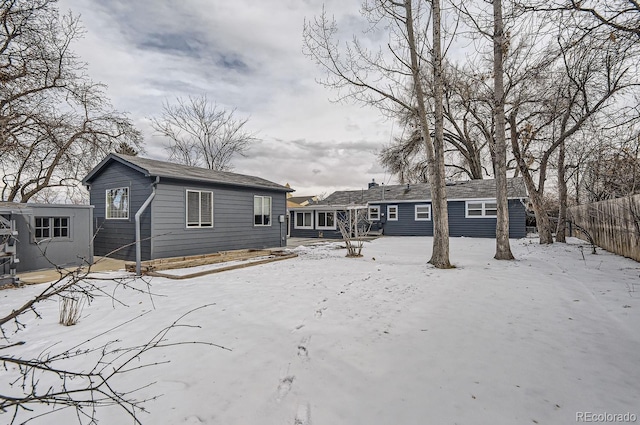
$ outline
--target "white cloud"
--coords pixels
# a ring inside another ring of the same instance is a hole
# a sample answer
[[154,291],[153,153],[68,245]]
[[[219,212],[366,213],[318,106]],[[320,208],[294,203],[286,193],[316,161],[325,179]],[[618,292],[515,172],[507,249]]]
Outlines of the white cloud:
[[[327,192],[337,189],[364,187],[372,179],[389,182],[389,178],[377,163],[376,151],[390,141],[392,126],[377,110],[360,106],[331,103],[336,94],[314,82],[323,72],[302,53],[302,22],[319,14],[324,2],[329,13],[334,13],[345,37],[363,30],[367,25],[358,15],[359,2],[300,0],[231,1],[189,0],[178,2],[151,0],[97,2],[89,0],[60,0],[60,11],[68,9],[80,15],[88,33],[75,47],[76,52],[89,63],[88,72],[91,77],[108,85],[108,94],[116,108],[128,111],[147,141],[147,156],[162,159],[166,158],[161,139],[153,135],[147,117],[159,115],[164,99],[204,93],[224,108],[237,108],[237,116],[250,116],[249,125],[262,140],[244,157],[234,161],[236,171],[260,176],[283,184],[287,182],[300,194]],[[375,39],[380,33],[371,32],[363,36]]]

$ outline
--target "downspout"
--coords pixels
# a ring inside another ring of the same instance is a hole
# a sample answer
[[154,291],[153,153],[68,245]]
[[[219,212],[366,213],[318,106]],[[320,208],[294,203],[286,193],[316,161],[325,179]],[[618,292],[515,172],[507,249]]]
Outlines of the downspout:
[[152,185],[153,187],[152,192],[140,208],[135,215],[135,237],[136,259],[136,276],[141,276],[141,237],[140,220],[141,216],[146,209],[154,198],[156,193],[156,187],[159,181],[159,177],[156,177],[155,181]]

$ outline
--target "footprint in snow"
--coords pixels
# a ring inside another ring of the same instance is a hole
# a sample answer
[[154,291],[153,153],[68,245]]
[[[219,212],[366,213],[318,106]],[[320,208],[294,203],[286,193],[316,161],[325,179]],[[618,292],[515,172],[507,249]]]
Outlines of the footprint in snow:
[[295,376],[291,375],[287,376],[281,380],[278,386],[277,391],[278,395],[277,393],[276,401],[279,402],[288,394],[291,389]]
[[299,324],[301,325],[297,325],[292,331],[291,329],[291,333],[293,333],[299,330],[305,326],[305,324]]
[[309,403],[303,405],[299,405],[297,411],[294,423],[294,425],[311,425],[311,412]]
[[307,347],[311,338],[310,336],[304,338],[299,342],[297,355],[304,360],[308,360],[309,358],[309,352]]

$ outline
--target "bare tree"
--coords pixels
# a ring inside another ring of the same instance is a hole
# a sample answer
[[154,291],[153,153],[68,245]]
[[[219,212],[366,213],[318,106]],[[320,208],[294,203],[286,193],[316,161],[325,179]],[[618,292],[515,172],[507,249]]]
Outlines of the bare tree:
[[2,0],[0,4],[0,112],[0,167],[3,173],[2,200],[26,202],[45,189],[74,187],[90,169],[121,142],[126,142],[137,148],[141,146],[141,137],[126,115],[114,110],[104,95],[104,86],[90,81],[85,73],[85,65],[71,50],[72,43],[83,34],[78,18],[70,14],[60,16],[53,0]]
[[[338,30],[335,22],[328,19],[325,11],[311,22],[304,22],[304,52],[326,71],[327,75],[320,83],[338,91],[340,100],[353,100],[377,107],[385,113],[393,115],[402,110],[413,116],[418,126],[424,146],[431,189],[434,215],[434,233],[432,257],[429,262],[439,268],[449,268],[449,236],[444,164],[444,147],[442,131],[442,107],[435,106],[435,138],[431,134],[422,81],[427,62],[422,54],[426,46],[426,35],[422,30],[428,26],[424,22],[425,10],[421,8],[422,2],[382,0],[374,0],[363,3],[363,13],[375,28],[384,27],[391,39],[385,44],[386,54],[382,49],[377,51],[365,48],[362,42],[356,37],[341,50],[339,41],[335,39]],[[440,28],[439,1],[434,1],[432,10],[434,42],[431,66],[436,84],[441,84],[442,63],[439,44]],[[436,87],[435,98],[442,94]]]
[[[490,101],[485,101],[482,84],[466,70],[451,63],[445,63],[443,71],[443,99],[445,158],[446,177],[450,179],[481,179],[494,173],[485,166],[491,161],[489,148],[493,141],[493,120]],[[414,118],[405,112],[400,112],[400,124],[403,128],[403,135],[381,150],[379,157],[380,163],[399,179],[401,183],[428,183],[427,164],[423,141]],[[426,82],[422,85],[428,93],[427,98],[433,98],[433,79],[428,75],[422,75]],[[434,113],[428,111],[431,120]]]
[[[536,217],[541,243],[553,243],[552,226],[544,206],[544,191],[550,164],[557,149],[577,135],[582,128],[592,120],[604,114],[615,116],[616,100],[622,100],[625,90],[631,90],[638,86],[637,73],[637,51],[628,44],[619,42],[602,33],[590,32],[587,36],[579,30],[569,32],[567,28],[561,28],[561,32],[557,34],[557,60],[549,67],[546,78],[539,77],[537,81],[529,80],[530,87],[538,87],[537,102],[522,103],[520,107],[514,108],[510,111],[511,139],[513,152],[525,181]],[[537,185],[534,179],[537,174]]]
[[581,189],[586,192],[587,201],[593,202],[633,195],[640,193],[640,134],[637,128],[633,128],[626,138],[619,131],[607,136],[602,136],[605,140],[591,156],[582,164],[583,170],[583,175],[579,184]]
[[163,106],[163,111],[160,118],[151,118],[152,126],[159,134],[169,139],[170,143],[166,148],[170,154],[170,158],[185,165],[198,166],[221,171],[228,171],[232,169],[231,161],[235,155],[243,155],[257,139],[253,133],[246,130],[248,119],[236,119],[235,110],[227,111],[221,108],[215,103],[210,102],[205,94],[197,97],[177,98],[175,106],[165,102]]
[[496,231],[496,253],[494,258],[501,260],[510,260],[514,258],[510,248],[509,237],[509,217],[507,189],[506,145],[505,136],[506,129],[503,57],[507,46],[504,31],[501,0],[493,0],[493,40],[494,100],[495,136],[494,159],[494,168],[496,183],[497,218]]
[[[493,0],[492,5],[491,18],[485,17],[490,14],[473,3],[464,2],[454,5],[470,27],[472,39],[486,38],[492,40],[492,53],[491,57],[492,71],[489,75],[493,78],[488,78],[482,70],[472,78],[482,81],[487,80],[492,82],[491,91],[482,98],[480,94],[472,103],[478,106],[490,99],[491,103],[491,123],[490,127],[485,124],[479,125],[489,143],[492,160],[494,177],[496,181],[496,197],[497,211],[496,234],[496,253],[494,258],[502,260],[510,260],[514,258],[510,248],[509,237],[509,217],[507,189],[506,120],[505,113],[506,93],[504,80],[505,76],[505,61],[510,52],[510,43],[509,36],[505,30],[505,21],[503,17],[503,0]],[[511,19],[512,23],[515,19],[512,13]],[[491,24],[492,30],[488,29]]]
[[124,141],[119,144],[115,150],[116,153],[132,156],[137,156],[139,153],[134,147]]
[[199,327],[185,322],[186,318],[197,310],[208,307],[204,305],[187,312],[154,333],[145,341],[129,346],[121,342],[118,333],[125,331],[131,323],[150,312],[144,313],[114,326],[78,344],[65,347],[64,341],[52,344],[35,357],[28,350],[34,342],[21,337],[25,328],[25,316],[32,315],[39,319],[44,318],[38,308],[42,303],[58,299],[83,298],[89,302],[97,297],[109,297],[115,305],[127,306],[117,295],[117,288],[136,291],[148,295],[151,300],[159,295],[153,293],[150,284],[139,279],[127,278],[111,279],[113,285],[105,286],[105,278],[96,279],[90,276],[90,267],[67,272],[60,269],[60,279],[45,285],[43,290],[0,318],[0,364],[3,370],[4,385],[0,393],[0,413],[8,424],[22,424],[44,416],[50,417],[55,423],[56,413],[69,409],[73,411],[79,424],[97,424],[101,409],[112,406],[118,408],[136,424],[142,424],[141,414],[146,412],[145,403],[157,397],[139,398],[137,392],[150,386],[153,382],[141,382],[137,388],[122,389],[117,381],[121,377],[144,368],[155,366],[158,362],[147,362],[145,355],[151,351],[174,346],[197,344],[229,349],[209,342],[199,341],[184,341],[177,335],[182,327]]
[[364,209],[358,209],[354,208],[339,212],[337,215],[337,225],[347,249],[347,257],[357,258],[362,256],[362,251],[365,239],[370,231],[371,225],[367,218],[367,211]]
[[587,31],[602,29],[604,27],[610,29],[613,37],[628,37],[637,41],[640,37],[640,3],[636,0],[556,0],[552,1],[530,0],[523,2],[524,7],[531,10],[574,13],[577,12],[583,16],[587,20],[581,20],[580,26]]

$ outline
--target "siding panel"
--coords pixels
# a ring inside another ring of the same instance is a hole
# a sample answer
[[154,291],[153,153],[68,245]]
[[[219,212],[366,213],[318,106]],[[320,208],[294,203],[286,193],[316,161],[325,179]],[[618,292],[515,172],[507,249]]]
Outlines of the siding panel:
[[[381,202],[370,205],[379,205],[384,216],[382,220],[374,222],[372,229],[382,226],[384,235],[393,236],[433,236],[433,210],[431,220],[427,221],[421,221],[415,220],[415,205],[430,205],[430,202],[387,203]],[[495,238],[496,232],[496,218],[489,217],[471,218],[465,218],[466,205],[465,201],[448,201],[448,213],[450,233],[450,237],[472,237]],[[526,236],[525,224],[526,218],[525,208],[519,200],[513,199],[508,201],[509,207],[509,229],[511,238],[521,238]],[[291,226],[291,236],[308,238],[319,237],[319,232],[323,232],[324,238],[341,238],[340,233],[326,230],[304,229],[294,229],[294,211],[290,213]],[[386,218],[388,205],[398,205],[398,221],[391,221]]]
[[[94,215],[93,231],[95,235],[94,246],[95,255],[104,256],[109,254],[113,258],[129,260],[135,260],[135,214],[152,192],[152,179],[124,165],[114,161],[91,181],[90,196],[91,204],[95,206]],[[125,220],[105,220],[105,190],[119,187],[129,187],[129,218]],[[143,261],[151,258],[151,243],[149,239],[151,232],[151,213],[148,207],[141,217],[141,252]]]
[[[93,262],[92,241],[92,217],[93,207],[88,206],[28,204],[34,215],[22,215],[14,216],[18,232],[17,255],[20,261],[16,266],[17,272],[23,272],[41,269],[49,269],[55,266],[65,267],[80,266]],[[69,238],[52,238],[36,241],[33,231],[36,217],[55,217],[68,218],[69,232]],[[4,263],[0,269],[0,273],[9,273],[9,263]]]
[[[182,184],[176,181],[160,181],[152,207],[153,235],[153,258],[163,258],[176,256],[206,254],[225,250],[270,248],[282,246],[285,241],[280,239],[286,235],[286,223],[279,223],[278,216],[286,214],[286,196],[284,192],[214,185]],[[187,189],[213,191],[214,219],[214,228],[186,228],[185,207]],[[272,226],[254,226],[253,221],[254,195],[272,196]]]
[[[386,204],[379,204],[381,207],[381,212],[385,214],[386,217],[388,205],[398,205],[398,221],[391,221],[387,220],[383,225],[383,234],[391,236],[433,236],[433,221],[415,221],[415,207],[416,203],[392,203]],[[416,204],[422,205],[426,204],[430,205],[430,203],[420,202]]]

